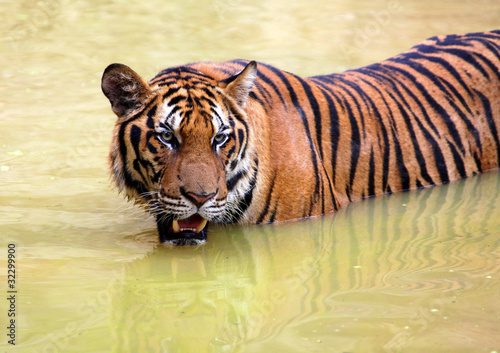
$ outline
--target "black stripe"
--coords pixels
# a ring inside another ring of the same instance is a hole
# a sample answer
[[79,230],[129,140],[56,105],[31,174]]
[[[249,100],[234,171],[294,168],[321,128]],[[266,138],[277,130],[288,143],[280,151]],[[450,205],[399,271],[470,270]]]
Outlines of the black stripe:
[[147,126],[152,129],[154,129],[154,122],[153,117],[155,116],[157,109],[157,105],[153,106],[147,113],[148,118],[147,122]]
[[[434,185],[435,182],[428,173],[425,161],[420,149],[419,144],[413,129],[413,125],[405,109],[401,106],[400,102],[404,103],[408,111],[412,111],[410,105],[405,101],[404,97],[395,84],[393,84],[393,91],[399,96],[399,100],[394,97],[391,93],[389,95],[397,105],[406,124],[411,137],[412,143],[414,147],[417,161],[419,164],[421,174],[429,185]],[[449,180],[445,159],[436,141],[418,118],[416,115],[414,120],[422,132],[422,133],[433,149],[435,162],[436,162],[436,167],[440,175],[441,181],[446,184]],[[406,87],[403,84],[402,87]],[[392,113],[390,115],[392,118]]]
[[302,86],[310,106],[312,110],[314,120],[314,125],[312,129],[316,131],[316,141],[319,148],[319,152],[321,160],[323,160],[322,137],[322,117],[319,105],[314,94],[313,93],[311,88],[309,84],[304,80],[298,77],[296,78]]
[[[149,179],[148,177],[149,173],[148,173],[150,170],[154,178],[158,176],[156,175],[160,173],[155,173],[155,170],[151,162],[148,161],[143,159],[135,159],[133,163],[134,169],[135,170],[139,173],[141,177],[146,183]],[[143,173],[143,168],[146,172],[146,174]]]
[[187,65],[182,65],[184,66],[179,66],[168,68],[163,70],[154,77],[151,81],[154,81],[162,78],[162,76],[168,75],[170,74],[179,76],[183,73],[189,73],[201,78],[207,78],[207,76],[195,69]]
[[[400,114],[403,118],[404,123],[405,122],[408,133],[409,131],[411,141],[414,149],[415,153],[416,160],[419,166],[420,172],[422,176],[426,181],[426,182],[430,184],[434,184],[434,182],[428,173],[425,159],[420,148],[420,146],[415,133],[412,122],[405,108],[400,104],[402,103],[390,94],[391,98],[393,99],[396,104]],[[409,107],[406,103],[407,109],[411,109]],[[403,99],[404,104],[405,103]]]
[[227,160],[228,161],[229,161],[234,153],[236,148],[236,144],[234,144],[227,152],[226,156]]
[[[311,195],[309,202],[309,207],[307,212],[306,213],[304,209],[304,213],[302,218],[310,217],[312,214],[313,208],[316,202],[316,198],[315,195]],[[324,214],[323,212],[322,216]]]
[[155,129],[155,123],[153,118],[152,117],[148,117],[147,124],[146,122],[147,127],[153,130]]
[[[495,55],[495,59],[496,58],[498,62],[500,59],[500,43],[491,43],[488,41],[481,41],[481,45],[482,44],[487,47],[487,48],[491,54]],[[492,63],[488,60],[488,65],[492,71],[493,75],[495,75],[498,80],[500,80],[500,72],[497,68],[498,63],[496,64]],[[500,38],[495,38],[496,41],[500,41]]]
[[198,97],[194,97],[194,101],[197,106],[203,108],[203,102],[207,103],[210,107],[212,109],[216,107],[217,106],[211,98],[208,98],[204,96],[200,96]]
[[[433,154],[436,168],[440,176],[441,182],[444,183],[450,182],[449,181],[448,169],[445,158],[438,143],[432,136],[419,119],[414,119],[425,137],[431,146],[433,150]],[[436,185],[433,181],[431,185]]]
[[349,184],[348,186],[350,191],[352,191],[354,178],[356,172],[357,166],[359,160],[360,152],[361,136],[359,130],[358,124],[356,118],[353,113],[350,106],[347,101],[343,102],[344,109],[347,110],[352,132],[351,139],[351,147],[350,170]]
[[245,195],[242,201],[239,208],[241,212],[240,217],[243,215],[250,205],[252,201],[253,197],[253,191],[255,187],[257,181],[258,171],[258,161],[256,158],[254,161],[255,163],[254,172],[251,178],[249,189],[245,194]]
[[[434,158],[437,170],[440,175],[441,182],[447,183],[449,180],[445,159],[438,144],[432,135],[424,126],[420,119],[414,114],[415,119],[414,120],[433,149]],[[399,98],[400,101],[404,102],[408,111],[412,111],[410,105],[406,102],[405,97],[398,87],[398,86],[405,90],[405,93],[412,95],[415,102],[417,102],[421,108],[424,109],[420,102],[416,98],[408,87],[400,82],[395,80],[390,77],[373,73],[373,76],[378,78],[382,81],[384,81],[391,85],[394,92]],[[433,186],[435,183],[429,176],[428,179]],[[388,110],[389,108],[385,99],[386,98],[382,98]],[[422,109],[422,113],[428,117],[427,113]],[[431,125],[431,128],[436,131],[435,125]],[[391,97],[394,101],[395,99],[391,93]],[[388,179],[384,174],[383,178]],[[391,119],[393,119],[392,114],[390,114]],[[386,184],[384,184],[384,189],[385,191]],[[388,169],[384,168],[384,172]]]
[[238,163],[239,159],[238,161],[238,158],[234,159],[230,164],[230,170],[233,171],[236,167]]
[[245,138],[245,134],[244,130],[240,129],[237,129],[237,135],[240,142],[244,140]]
[[[465,124],[468,130],[473,136],[477,146],[478,146],[479,150],[482,151],[482,143],[480,137],[479,132],[477,129],[464,112],[457,107],[452,98],[448,98],[449,103],[450,105],[460,117]],[[474,116],[474,115],[470,110],[466,104],[467,109],[469,112],[469,116]]]
[[[375,85],[371,84],[368,80],[361,78],[363,82],[369,85],[378,92],[388,112],[387,119],[389,120],[396,156],[396,162],[400,174],[402,185],[409,185],[408,172],[403,162],[402,154],[400,145],[394,131],[395,120],[390,107],[386,99],[383,94]],[[390,138],[388,134],[387,129],[376,105],[373,109],[379,119],[384,141],[383,142],[384,151],[383,164],[382,186],[382,190],[390,194],[392,190],[389,184],[389,174],[390,150],[391,145],[389,141]],[[392,77],[387,77],[372,69],[377,67],[372,65],[370,69],[364,68],[358,71],[364,74],[370,78],[378,80],[381,84],[385,86],[384,83],[391,85],[393,89],[396,89],[395,84],[392,79]],[[390,97],[394,100],[394,97]]]
[[[481,149],[481,144],[478,131],[477,130],[464,113],[454,102],[455,98],[461,102],[463,107],[467,110],[471,117],[473,114],[464,98],[456,89],[453,84],[443,78],[442,75],[438,75],[428,69],[419,62],[412,62],[408,65],[412,67],[418,72],[430,78],[434,77],[433,82],[443,93],[447,91],[446,86],[453,95],[453,98],[448,98],[448,102],[453,109],[457,112],[466,125],[468,129],[473,135],[479,148]],[[474,95],[466,83],[462,79],[459,73],[445,60],[441,58],[424,56],[417,53],[415,53],[410,58],[421,59],[437,63],[442,66],[444,70],[447,70],[450,75],[454,77],[469,95],[471,97]],[[402,59],[397,59],[390,59],[395,62],[399,62],[403,64],[408,64]]]
[[[464,147],[457,129],[453,121],[446,110],[435,100],[424,85],[420,83],[418,79],[412,74],[407,71],[396,66],[389,64],[385,64],[386,70],[393,70],[398,72],[410,79],[412,83],[419,91],[423,96],[426,101],[435,109],[446,125],[449,131],[450,135],[458,147],[460,151],[464,152]],[[428,77],[431,81],[435,81],[435,77],[430,76],[432,77]]]
[[279,195],[276,199],[273,210],[271,213],[268,224],[269,223],[274,223],[276,216],[278,208],[279,202]]
[[[350,172],[350,177],[347,194],[347,195],[350,200],[350,194],[352,191],[353,183],[358,164],[360,154],[361,136],[357,120],[348,101],[342,96],[341,103],[345,111],[347,110],[352,132],[351,139],[351,149]],[[363,135],[367,134],[364,129],[364,120],[360,105],[356,97],[347,90],[347,88],[339,85],[335,85],[337,89],[338,89],[350,96],[358,111],[360,117],[362,121],[361,125],[363,129]],[[334,75],[322,76],[317,76],[314,78],[326,81],[333,85],[335,84],[337,80],[343,83],[346,81],[341,78],[342,75],[332,74]]]
[[274,172],[272,177],[271,180],[268,193],[265,202],[263,210],[258,218],[256,222],[258,224],[262,223],[265,217],[269,211],[272,194],[274,189],[274,185],[276,180],[277,174],[278,173]]
[[[410,182],[409,175],[408,171],[405,165],[400,144],[395,131],[394,126],[391,126],[392,137],[395,148],[396,158],[396,162],[400,175],[401,186],[401,190],[408,190],[410,186]],[[390,186],[388,188],[388,193],[392,193]]]
[[151,180],[153,183],[157,183],[160,179],[160,178],[163,174],[164,173],[164,169],[161,168],[157,171],[155,171],[155,169],[153,165],[151,163],[152,172],[153,174]]
[[263,100],[258,97],[254,91],[252,91],[249,93],[249,97],[254,100],[258,102],[263,108],[264,106],[264,109],[267,113],[267,104],[265,104]]
[[148,149],[151,153],[156,154],[159,152],[157,150],[150,141],[152,137],[153,139],[155,135],[155,132],[150,130],[151,131],[147,131],[146,136],[146,145]]
[[345,193],[347,197],[349,202],[352,202],[352,199],[351,198],[349,185],[346,185],[345,189]]
[[244,197],[238,202],[238,206],[235,208],[240,211],[232,214],[229,222],[238,222],[251,204],[253,197],[253,191],[255,187],[257,179],[258,173],[258,159],[254,159],[255,165],[253,169],[253,173],[250,182],[249,189],[245,193]]
[[[169,115],[163,120],[166,122],[168,122],[177,111],[181,110],[182,109],[178,106],[176,105],[174,106],[173,106],[169,113]],[[171,128],[163,123],[164,122],[159,122],[159,126],[160,126],[166,129],[170,129]]]
[[479,157],[477,152],[474,152],[473,155],[476,165],[478,172],[482,172],[482,168],[481,161],[480,157]]
[[[282,71],[270,66],[264,64],[264,66],[271,70],[282,82],[286,87],[291,99],[292,103],[299,114],[303,123],[306,134],[308,140],[311,153],[312,162],[314,170],[314,174],[316,181],[314,194],[317,195],[319,194],[320,184],[320,179],[318,169],[318,163],[316,153],[312,139],[307,118],[298,100],[297,95],[295,91],[287,78]],[[300,81],[303,80],[296,76],[293,77]]]
[[[215,100],[216,98],[212,91],[212,90],[205,86],[199,88],[210,98],[210,99]],[[207,99],[205,100],[209,101],[211,100]]]
[[139,152],[142,132],[141,128],[136,125],[132,125],[130,129],[130,141],[134,149],[135,154],[136,156],[133,162],[133,167],[141,177],[144,181],[148,180],[147,179],[146,177],[143,173],[141,168],[142,162],[141,164],[142,160],[140,157]]
[[[327,102],[328,110],[329,108],[330,126],[329,132],[330,134],[330,148],[332,155],[331,160],[332,172],[331,180],[329,174],[326,170],[322,162],[323,169],[327,178],[334,209],[338,210],[339,205],[337,201],[333,190],[334,186],[333,186],[335,178],[336,172],[336,161],[338,149],[339,127],[338,115],[335,104],[332,99],[331,96],[335,97],[335,99],[338,99],[334,94],[331,87],[320,81],[312,79],[319,89]],[[323,155],[322,158],[323,161]]]
[[118,136],[120,155],[122,159],[122,163],[123,167],[121,172],[122,172],[124,179],[124,183],[129,187],[136,190],[140,193],[142,193],[146,191],[145,185],[138,181],[134,180],[128,170],[127,165],[127,149],[124,138],[126,129],[129,124],[136,120],[143,115],[146,110],[150,109],[151,105],[156,104],[153,99],[145,108],[130,119],[122,123],[119,130]]
[[[324,164],[323,148],[322,129],[322,116],[320,108],[316,98],[309,84],[304,80],[296,76],[296,78],[302,86],[310,106],[312,110],[314,126],[312,128],[316,133],[316,145],[319,150],[319,163],[328,178]],[[324,187],[323,182],[323,178],[319,178],[321,196],[320,194],[321,205],[321,215],[324,215],[325,207]],[[333,193],[331,189],[332,198],[333,200]]]
[[181,76],[178,77],[178,81],[179,80],[188,81],[190,85],[205,84],[209,85],[210,84],[212,79],[199,72],[192,72],[186,73],[186,71],[183,71]]
[[[365,120],[362,108],[360,102],[358,98],[361,97],[366,106],[366,102],[362,95],[366,96],[363,91],[361,87],[354,83],[344,78],[344,74],[332,74],[330,75],[320,76],[316,76],[316,78],[326,81],[331,85],[336,87],[339,91],[343,92],[351,98],[353,102],[357,109],[360,120],[360,125],[362,129],[364,139],[366,136],[365,125],[364,120]],[[348,88],[348,87],[354,90],[359,96],[355,96]]]
[[[280,99],[283,106],[286,110],[286,104],[284,100],[284,98],[279,89],[275,84],[273,80],[271,79],[261,71],[257,70],[257,79],[261,80],[272,88],[276,95]],[[261,66],[265,67],[274,72],[279,70],[269,65],[258,62],[257,64],[257,68]],[[236,63],[240,63],[241,65],[241,62],[237,60],[238,61],[233,61]]]
[[215,115],[215,116],[218,120],[219,124],[221,127],[221,129],[224,124],[223,118],[222,118],[216,110],[215,107],[211,107],[211,109],[210,110],[213,115]]
[[[237,158],[231,163],[231,170],[235,170],[237,163],[237,161],[242,160],[245,158],[248,141],[248,140],[245,133],[247,130],[239,129],[237,129],[236,133],[237,133],[239,149]],[[245,124],[245,129],[247,129],[247,127]]]
[[[254,83],[255,90],[250,91],[250,97],[258,101],[264,108],[267,112],[267,108],[271,106],[272,102],[272,96],[269,92],[261,83],[258,79]],[[241,71],[248,65],[249,61],[245,60],[237,59],[230,62],[241,66]],[[257,63],[257,78],[264,78],[267,77],[258,71],[259,63]],[[264,98],[265,102],[260,99],[254,91],[259,91],[260,95]],[[234,73],[228,73],[232,75]],[[282,101],[283,105],[284,103],[283,99]],[[280,94],[277,92],[278,96]]]
[[[371,109],[372,113],[376,118],[382,131],[384,145],[383,166],[382,189],[386,191],[389,175],[390,149],[389,139],[384,121],[380,113],[378,106],[367,93],[366,94],[362,87],[346,80],[341,80],[356,91],[364,102],[367,112]],[[393,82],[389,83],[394,87],[392,87],[400,97],[400,102],[388,91],[388,94],[397,105],[403,116],[408,125],[412,136],[413,136],[412,141],[416,147],[417,154],[422,157],[417,159],[420,163],[422,173],[429,183],[433,183],[425,167],[425,161],[421,154],[413,131],[411,128],[411,123],[408,116],[399,103],[402,101],[410,112],[411,109]],[[382,93],[377,87],[362,77],[359,77],[362,82],[369,85],[378,92],[388,111],[392,112],[392,111]],[[361,105],[357,104],[361,117],[362,117]],[[384,76],[376,75],[380,80],[381,76],[384,80],[388,80]],[[394,118],[391,112],[389,116],[392,120],[394,125]],[[404,176],[406,168],[405,167],[402,171]],[[374,195],[371,192],[368,196]],[[353,173],[350,177],[354,177]],[[351,184],[353,182],[351,178]]]
[[[379,105],[374,102],[371,97],[366,97],[370,103],[373,113],[377,119],[380,128],[382,132],[382,139],[379,143],[380,150],[383,150],[383,159],[382,190],[386,190],[388,179],[389,170],[390,154],[390,146],[389,139],[386,126],[385,125],[385,121],[380,114]],[[379,88],[364,78],[360,75],[359,77],[362,82],[371,87],[379,94],[379,99],[383,101],[385,108],[386,106],[387,111],[391,111],[387,101],[382,93]],[[391,114],[388,118],[393,118]]]
[[468,62],[472,66],[476,69],[480,71],[486,78],[490,79],[490,75],[488,73],[478,61],[478,59],[487,65],[493,73],[499,69],[491,62],[491,61],[481,54],[477,52],[472,52],[468,50],[456,49],[450,49],[446,51],[446,52],[456,56],[463,60]]
[[172,98],[168,101],[169,105],[173,106],[180,102],[180,101],[184,100],[188,100],[190,98],[182,95],[178,95]]
[[142,132],[141,128],[136,125],[132,125],[131,129],[130,130],[130,141],[134,149],[136,155],[136,159],[140,158],[139,157],[139,146],[141,139]]
[[[377,78],[381,84],[388,83],[392,88],[396,87],[396,83],[398,83],[419,107],[424,117],[426,122],[431,128],[435,134],[439,137],[440,133],[436,126],[434,124],[421,101],[415,94],[412,89],[408,87],[403,83],[398,80],[392,75],[390,71],[384,70],[380,64],[373,64],[368,67],[357,70],[357,71],[362,73],[369,77],[373,78]],[[382,72],[385,71],[385,73]]]
[[373,146],[372,146],[370,154],[369,168],[368,179],[368,196],[372,196],[375,195],[375,164]]
[[245,176],[247,175],[248,171],[246,170],[240,170],[232,177],[226,181],[226,185],[229,192],[231,192],[239,181]]
[[166,93],[164,93],[162,97],[164,101],[167,97],[168,98],[179,91],[180,87],[170,87]]
[[[248,137],[247,139],[249,128],[248,130],[248,125],[245,120],[237,113],[233,113],[228,117],[230,126],[234,129],[235,124],[233,120],[234,119],[241,123],[244,126],[244,130],[238,129],[238,138],[243,141],[238,141],[239,148],[238,151],[238,155],[237,159],[233,160],[230,166],[231,170],[235,170],[238,160],[244,159],[247,149],[248,141]],[[236,137],[236,133],[234,136]],[[242,133],[241,135],[240,130]]]
[[257,94],[253,89],[250,93],[250,97],[251,97],[256,100],[267,110],[268,107],[271,106],[272,102],[272,97],[268,90],[258,81],[254,82],[255,91],[259,92],[260,96],[264,97],[265,103],[257,96]]
[[464,162],[462,158],[458,152],[455,147],[451,142],[447,140],[448,145],[452,153],[455,164],[456,167],[462,179],[467,177],[467,175],[465,169]]
[[[433,62],[437,64],[450,75],[455,78],[462,88],[467,92],[470,97],[472,97],[472,92],[467,84],[463,80],[459,72],[451,65],[449,61],[441,57],[426,55],[421,53],[432,54],[442,54],[440,53],[449,54],[448,50],[445,51],[438,49],[434,46],[419,46],[419,52],[413,52],[405,54],[399,57],[389,59],[388,61],[396,62],[413,67],[416,71],[421,72],[428,77],[434,76],[438,77],[443,75],[438,75],[428,69],[426,65],[421,63],[421,61]],[[445,90],[441,87],[443,91]]]
[[331,159],[332,169],[332,179],[335,180],[336,174],[336,162],[338,150],[338,141],[340,133],[340,129],[339,125],[338,114],[335,104],[331,97],[333,96],[339,104],[338,99],[332,90],[332,87],[319,80],[312,78],[317,86],[319,87],[325,98],[329,109],[330,121],[330,135],[331,151],[332,155]]
[[500,164],[500,144],[498,132],[493,115],[492,114],[491,106],[489,100],[480,92],[476,90],[475,91],[475,92],[481,100],[484,110],[489,129],[492,136],[495,142],[497,149],[497,166],[499,166]]
[[350,96],[354,103],[357,109],[360,120],[360,125],[362,129],[362,137],[366,139],[365,121],[364,111],[362,107],[359,97],[367,109],[367,96],[361,87],[355,83],[345,79],[341,75],[336,76],[338,81],[345,85],[354,90],[357,95],[355,95],[346,88],[338,85],[336,86],[341,89]]
[[383,153],[382,184],[382,190],[385,191],[388,184],[389,167],[390,157],[390,146],[389,139],[386,128],[385,128],[382,123],[381,126],[383,126],[382,130],[383,142]]

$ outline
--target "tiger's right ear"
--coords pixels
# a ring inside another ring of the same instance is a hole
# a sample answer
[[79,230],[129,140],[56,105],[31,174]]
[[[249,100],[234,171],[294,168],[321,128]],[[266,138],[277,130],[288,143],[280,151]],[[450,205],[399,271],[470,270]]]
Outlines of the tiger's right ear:
[[244,108],[247,100],[254,84],[257,76],[257,63],[251,60],[243,70],[235,75],[228,78],[220,82],[220,87],[222,87],[229,96],[236,100],[237,104]]
[[104,94],[109,100],[111,104],[113,112],[119,117],[124,117],[143,106],[146,99],[152,92],[148,84],[134,71],[126,65],[114,63],[108,66],[105,70],[102,77],[101,87]]

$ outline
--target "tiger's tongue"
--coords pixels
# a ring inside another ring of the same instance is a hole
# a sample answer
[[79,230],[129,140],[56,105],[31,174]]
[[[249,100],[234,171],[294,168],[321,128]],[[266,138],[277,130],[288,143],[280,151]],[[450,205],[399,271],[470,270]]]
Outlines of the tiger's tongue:
[[187,230],[192,231],[197,233],[201,232],[208,222],[198,214],[194,214],[196,215],[191,216],[188,218],[180,220],[174,220],[173,223],[173,230],[175,233]]

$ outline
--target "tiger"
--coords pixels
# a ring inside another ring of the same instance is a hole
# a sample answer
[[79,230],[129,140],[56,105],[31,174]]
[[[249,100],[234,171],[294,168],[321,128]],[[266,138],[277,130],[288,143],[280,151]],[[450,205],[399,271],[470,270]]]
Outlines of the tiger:
[[108,66],[103,73],[101,87],[117,117],[109,153],[110,174],[118,190],[136,203],[143,206],[155,217],[160,241],[176,245],[199,244],[206,241],[209,224],[243,223],[264,224],[321,216],[338,210],[351,202],[374,196],[450,183],[450,182],[500,167],[500,29],[488,32],[434,36],[403,53],[377,63],[343,72],[303,78],[265,63],[240,59],[223,62],[198,62],[164,69],[148,82],[126,65],[114,63]]

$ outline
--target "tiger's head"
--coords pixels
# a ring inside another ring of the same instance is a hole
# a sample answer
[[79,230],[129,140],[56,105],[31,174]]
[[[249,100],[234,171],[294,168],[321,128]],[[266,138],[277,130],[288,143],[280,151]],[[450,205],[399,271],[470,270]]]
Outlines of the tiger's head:
[[145,205],[148,210],[156,216],[160,240],[178,245],[199,243],[205,241],[208,222],[230,222],[238,211],[238,201],[252,185],[251,177],[248,172],[252,167],[252,160],[248,145],[249,133],[245,108],[257,74],[256,62],[250,62],[240,73],[225,79],[218,80],[188,66],[173,68],[162,71],[148,83],[130,68],[122,64],[112,64],[105,69],[102,79],[102,89],[118,119],[114,129],[109,158],[111,174],[118,189],[136,202]]

